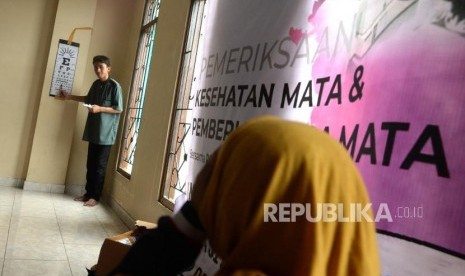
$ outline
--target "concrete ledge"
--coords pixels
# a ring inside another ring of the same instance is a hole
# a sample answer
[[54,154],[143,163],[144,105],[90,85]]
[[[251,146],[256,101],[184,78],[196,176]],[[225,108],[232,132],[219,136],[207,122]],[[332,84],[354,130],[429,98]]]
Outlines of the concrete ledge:
[[25,190],[41,192],[55,193],[60,194],[64,193],[65,189],[65,185],[56,184],[38,183],[26,181],[25,180],[23,189]]

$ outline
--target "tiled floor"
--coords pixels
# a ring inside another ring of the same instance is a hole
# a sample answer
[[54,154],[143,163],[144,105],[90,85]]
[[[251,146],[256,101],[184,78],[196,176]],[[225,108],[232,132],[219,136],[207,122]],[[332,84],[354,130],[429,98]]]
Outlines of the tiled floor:
[[128,229],[109,207],[101,204],[91,208],[82,206],[82,202],[75,202],[70,195],[56,194],[28,191],[13,187],[6,187],[0,186],[0,275],[5,276],[55,275],[60,276],[75,275],[87,275],[85,267],[89,268],[97,262],[99,251],[105,238],[127,231]]
[[[18,276],[45,275],[50,276],[87,275],[85,268],[90,267],[96,263],[103,240],[107,237],[122,233],[129,230],[108,206],[100,204],[93,208],[85,207],[79,202],[75,202],[70,195],[27,191],[17,188],[0,186],[0,276]],[[382,268],[382,276],[416,276],[433,275],[454,276],[465,275],[465,260],[454,257],[421,245],[387,236],[378,235],[378,239]]]
[[389,236],[378,234],[378,242],[382,268],[382,276],[461,276],[465,275],[465,260],[459,258],[430,248],[422,245]]

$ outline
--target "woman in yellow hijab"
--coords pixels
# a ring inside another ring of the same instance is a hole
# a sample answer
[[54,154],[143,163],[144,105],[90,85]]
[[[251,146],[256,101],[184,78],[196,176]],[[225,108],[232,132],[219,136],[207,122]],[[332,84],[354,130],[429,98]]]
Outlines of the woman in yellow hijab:
[[[317,275],[358,275],[363,276],[380,275],[379,262],[374,223],[363,218],[356,220],[351,212],[357,204],[363,209],[369,200],[362,180],[346,150],[326,133],[304,124],[266,116],[251,120],[235,130],[215,153],[196,178],[191,200],[171,220],[172,230],[166,231],[167,226],[159,226],[159,231],[183,233],[176,240],[186,239],[186,247],[177,247],[176,252],[193,252],[183,266],[193,261],[205,237],[209,240],[212,248],[223,261],[217,275]],[[152,254],[151,268],[166,266],[158,257]],[[323,206],[336,206],[344,209],[330,212]],[[146,248],[161,248],[156,241]],[[167,246],[162,252],[166,259],[167,251],[171,247]],[[131,273],[131,269],[121,269],[118,271]],[[163,275],[151,271],[150,275]],[[166,241],[166,235],[158,238]],[[345,219],[352,218],[347,222],[340,222]],[[367,214],[372,217],[371,209]]]
[[[212,247],[222,260],[220,275],[252,275],[244,271],[254,271],[269,275],[380,275],[378,254],[374,223],[363,219],[346,222],[324,222],[325,214],[317,214],[319,208],[315,205],[344,207],[342,214],[338,219],[350,218],[350,205],[359,204],[363,208],[369,201],[364,184],[348,153],[340,144],[325,133],[307,125],[295,122],[291,122],[272,117],[262,117],[250,121],[233,132],[219,149],[211,168],[211,174],[208,180],[195,184],[192,200]],[[321,217],[321,221],[309,222],[305,215],[297,216],[294,222],[279,222],[279,216],[285,221],[292,220],[292,206],[301,207],[309,203],[311,208],[307,208],[305,213],[313,218]],[[268,214],[264,204],[275,205],[278,209],[274,216],[278,222],[273,222],[271,216],[267,223],[264,216]]]

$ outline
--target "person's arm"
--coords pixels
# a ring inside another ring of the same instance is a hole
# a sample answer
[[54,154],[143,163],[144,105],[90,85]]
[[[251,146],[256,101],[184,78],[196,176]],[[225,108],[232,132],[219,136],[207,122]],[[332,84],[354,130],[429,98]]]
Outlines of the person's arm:
[[86,96],[79,96],[68,94],[65,92],[61,90],[59,94],[55,96],[55,99],[60,100],[67,101],[65,100],[70,100],[80,102],[85,102]]
[[70,100],[80,102],[85,102],[86,96],[69,95],[67,95],[65,99],[66,100]]
[[195,210],[188,200],[183,206],[180,211],[172,217],[167,216],[163,216],[159,219],[157,228],[149,230],[136,240],[135,244],[131,247],[123,259],[117,266],[110,275],[177,275],[193,266],[205,240],[206,236],[197,215]]
[[[60,94],[55,96],[55,99],[64,101],[69,100],[86,103],[85,102],[86,98],[86,96],[82,96],[72,95],[66,93],[60,90]],[[103,113],[118,114],[122,112],[122,111],[114,109],[111,107],[105,107],[97,105],[92,105],[92,106],[88,108],[90,113]]]
[[122,112],[119,110],[114,109],[111,107],[106,107],[95,105],[91,105],[93,106],[88,108],[90,113],[101,113],[118,114]]

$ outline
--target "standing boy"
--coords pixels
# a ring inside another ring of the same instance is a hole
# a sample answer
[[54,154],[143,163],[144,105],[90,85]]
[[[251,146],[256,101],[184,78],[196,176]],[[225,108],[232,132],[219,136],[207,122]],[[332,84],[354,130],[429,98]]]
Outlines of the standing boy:
[[63,91],[55,98],[61,100],[70,100],[82,102],[91,106],[87,107],[89,111],[83,136],[83,140],[88,141],[87,171],[86,178],[87,182],[85,188],[87,192],[83,195],[76,198],[74,200],[84,202],[84,206],[94,207],[99,200],[102,192],[105,174],[111,147],[115,141],[119,122],[120,114],[123,108],[121,86],[114,80],[109,75],[111,69],[110,64],[110,60],[107,56],[98,55],[93,58],[94,71],[98,78],[92,85],[86,96],[79,96],[71,95]]

